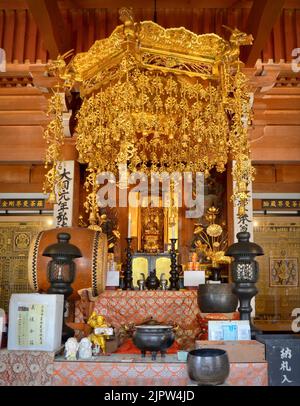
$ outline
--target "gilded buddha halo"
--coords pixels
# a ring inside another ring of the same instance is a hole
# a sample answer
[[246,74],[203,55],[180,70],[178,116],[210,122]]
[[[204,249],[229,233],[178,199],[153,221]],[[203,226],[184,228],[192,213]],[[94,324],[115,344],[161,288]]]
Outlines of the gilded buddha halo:
[[[235,186],[233,198],[238,207],[238,214],[243,227],[247,229],[246,204],[249,198],[248,185],[253,176],[253,169],[250,162],[247,129],[250,119],[250,99],[244,74],[241,70],[242,64],[239,59],[239,47],[252,44],[252,37],[234,28],[228,41],[215,34],[198,35],[182,27],[165,29],[152,21],[135,22],[130,10],[123,8],[119,10],[122,24],[115,29],[109,38],[96,41],[89,51],[75,55],[67,65],[63,55],[49,65],[49,70],[59,77],[64,88],[79,87],[83,103],[77,115],[76,146],[79,153],[79,162],[87,164],[87,175],[85,185],[89,193],[84,205],[92,226],[96,224],[98,216],[97,195],[97,175],[104,171],[116,174],[118,164],[126,164],[130,172],[141,172],[147,174],[151,172],[203,172],[207,177],[213,166],[221,173],[229,159],[236,162],[233,171]],[[58,90],[50,101],[50,111],[55,116],[44,133],[48,146],[45,165],[53,165],[46,177],[45,191],[53,192],[57,181],[56,166],[60,159],[59,151],[63,141]]]

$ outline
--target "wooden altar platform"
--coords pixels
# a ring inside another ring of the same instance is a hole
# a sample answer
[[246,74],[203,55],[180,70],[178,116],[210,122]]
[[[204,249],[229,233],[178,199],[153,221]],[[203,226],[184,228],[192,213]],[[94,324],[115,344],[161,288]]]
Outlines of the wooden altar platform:
[[[139,354],[112,354],[108,356],[96,357],[90,361],[65,361],[63,357],[55,357],[55,353],[32,351],[14,351],[0,350],[0,386],[187,386],[195,384],[188,378],[186,362],[177,360],[177,355],[167,355],[163,361],[158,357],[156,361],[152,361],[150,357],[143,360]],[[268,386],[267,362],[256,362],[236,363],[230,363],[230,375],[226,381],[226,385],[237,386]]]
[[[153,362],[150,357],[142,358],[140,354],[128,354],[114,353],[107,356],[99,356],[87,361],[67,361],[61,356],[57,356],[52,352],[26,351],[16,351],[0,350],[0,386],[33,385],[67,386],[71,385],[122,386],[186,386],[194,384],[188,378],[186,362],[177,360],[177,354],[167,354],[165,360],[159,357]],[[197,291],[192,290],[172,291],[134,291],[110,290],[102,293],[94,303],[94,310],[106,317],[107,321],[117,328],[130,322],[135,324],[139,324],[151,317],[162,323],[169,324],[176,323],[179,327],[176,339],[179,344],[193,348],[199,344],[196,340],[201,328],[198,317],[200,313],[197,302]],[[267,363],[263,355],[258,359],[249,357],[245,359],[234,358],[230,360],[230,374],[225,384],[235,386],[264,386],[268,384]],[[83,322],[82,308],[79,302],[76,307],[76,323]]]
[[[117,328],[129,323],[140,324],[151,317],[161,323],[174,325],[176,323],[179,327],[177,336],[177,340],[180,345],[187,346],[193,345],[201,330],[198,318],[200,313],[197,301],[197,291],[193,290],[167,291],[153,290],[137,291],[107,290],[100,294],[96,300],[94,306],[94,310],[98,313],[105,316],[107,320],[113,327]],[[75,314],[75,322],[79,323],[83,323],[83,316],[79,303],[76,307]]]

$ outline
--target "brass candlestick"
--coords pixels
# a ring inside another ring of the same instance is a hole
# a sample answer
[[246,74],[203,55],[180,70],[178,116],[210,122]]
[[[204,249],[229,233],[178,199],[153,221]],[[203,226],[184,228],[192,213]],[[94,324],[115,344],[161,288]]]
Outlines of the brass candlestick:
[[175,246],[177,240],[176,238],[172,238],[170,239],[171,243],[170,255],[171,257],[171,270],[170,272],[171,276],[169,279],[170,283],[169,290],[179,290],[179,277],[177,263],[177,256]]
[[132,290],[134,289],[133,285],[132,268],[132,252],[131,248],[132,238],[127,237],[126,239],[127,243],[126,254],[127,259],[126,264],[126,269],[124,273],[124,285],[123,290]]

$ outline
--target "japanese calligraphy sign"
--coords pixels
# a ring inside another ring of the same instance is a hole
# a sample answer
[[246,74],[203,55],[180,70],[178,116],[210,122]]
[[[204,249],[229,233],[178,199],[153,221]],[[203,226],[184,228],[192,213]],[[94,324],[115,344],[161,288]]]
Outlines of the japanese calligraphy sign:
[[56,227],[68,227],[72,226],[73,206],[74,180],[74,161],[63,161],[58,164],[58,170],[60,178],[60,185],[59,190],[56,191],[58,203],[54,205],[54,221]]
[[45,338],[45,317],[44,317],[46,307],[42,304],[33,304],[27,305],[22,305],[18,306],[18,313],[17,336],[17,343],[20,347],[41,346],[44,344]]
[[265,209],[291,209],[295,210],[300,209],[300,200],[298,199],[265,199],[263,200],[262,201],[262,208]]
[[266,345],[266,357],[268,364],[269,386],[300,386],[300,339],[298,336],[291,334],[280,334],[276,335],[272,334],[271,335],[259,336],[258,341],[263,341]]
[[13,199],[9,198],[11,199],[0,199],[0,209],[10,210],[13,209],[24,209],[29,210],[27,209],[32,209],[36,210],[36,209],[40,210],[45,208],[45,199]]

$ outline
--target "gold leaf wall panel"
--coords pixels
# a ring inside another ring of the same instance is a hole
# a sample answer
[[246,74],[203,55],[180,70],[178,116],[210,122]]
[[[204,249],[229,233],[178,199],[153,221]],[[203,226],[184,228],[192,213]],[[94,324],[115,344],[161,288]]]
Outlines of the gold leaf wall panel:
[[27,219],[26,221],[4,221],[0,219],[0,308],[2,308],[6,311],[8,310],[9,300],[12,293],[23,293],[32,292],[28,282],[28,253],[30,244],[39,232],[50,227],[47,219],[41,220],[31,221]]
[[265,255],[257,258],[260,265],[260,273],[257,285],[259,292],[256,298],[255,306],[256,308],[256,319],[265,320],[291,320],[291,313],[293,309],[300,306],[299,266],[300,246],[300,217],[275,216],[273,217],[256,217],[254,220],[254,241],[263,247]]

